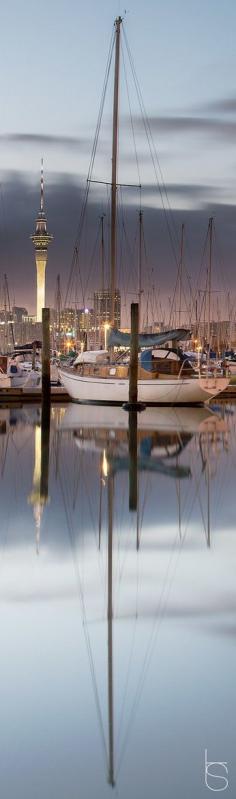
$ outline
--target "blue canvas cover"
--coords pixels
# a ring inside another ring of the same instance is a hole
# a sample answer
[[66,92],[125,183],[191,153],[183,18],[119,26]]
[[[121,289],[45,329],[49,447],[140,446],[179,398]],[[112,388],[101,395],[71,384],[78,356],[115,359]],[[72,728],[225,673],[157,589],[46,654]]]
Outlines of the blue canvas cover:
[[[159,346],[168,342],[169,341],[178,341],[187,339],[190,337],[190,333],[189,329],[178,328],[180,329],[168,330],[164,332],[155,334],[139,334],[139,348]],[[108,347],[130,347],[130,343],[131,337],[130,333],[124,333],[115,328],[110,331]]]
[[140,359],[141,367],[148,371],[152,371],[152,353],[151,349],[146,349],[148,350],[143,350],[141,353]]

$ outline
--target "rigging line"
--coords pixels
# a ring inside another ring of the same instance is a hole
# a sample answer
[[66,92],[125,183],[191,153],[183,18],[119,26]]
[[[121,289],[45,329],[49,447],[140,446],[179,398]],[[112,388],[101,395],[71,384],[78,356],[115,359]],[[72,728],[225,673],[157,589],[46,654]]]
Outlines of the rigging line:
[[[198,499],[200,509],[203,526],[205,533],[205,537],[207,534],[204,513],[201,496],[200,491],[201,486],[201,482],[202,472],[200,475],[199,480],[197,480],[196,474],[192,464],[193,479],[195,476],[196,482],[196,487],[195,494],[192,501],[192,504],[188,512],[188,518],[186,522],[186,531],[190,521],[192,515],[195,503]],[[187,499],[186,501],[183,510],[184,512],[186,509],[186,517],[187,515]]]
[[[96,527],[91,504],[90,496],[89,496],[84,476],[83,463],[83,458],[84,452],[80,452],[81,458],[79,459],[80,471],[80,476],[81,478],[80,483],[82,488],[82,480],[85,490],[83,494],[85,498],[88,507],[90,511],[91,522],[95,543],[97,543],[96,538]],[[71,484],[67,480],[67,475],[64,475],[64,481],[65,489],[67,492],[70,501],[70,494]],[[103,585],[103,576],[100,561],[99,563],[100,579]],[[73,496],[72,498],[72,505],[73,503]]]
[[[195,474],[195,478],[196,482],[195,490],[189,510],[188,515],[188,517],[185,524],[185,530],[183,534],[184,537],[186,537],[190,521],[193,511],[196,500],[198,499],[200,507],[201,512],[201,516],[203,512],[202,508],[200,496],[200,488],[202,476],[202,472],[200,472],[200,475],[198,480]],[[206,528],[205,524],[204,515],[202,518],[205,532],[206,534]]]
[[119,267],[119,271],[120,283],[121,281],[121,277],[123,277],[124,287],[124,294],[126,298],[128,292],[129,270],[124,269],[124,265],[123,261],[125,241],[125,228],[123,206],[123,194],[121,189],[119,195],[119,201],[117,204],[117,220],[118,228],[120,233],[119,237],[120,241],[120,250]]
[[98,691],[91,643],[88,630],[88,624],[86,616],[85,604],[77,558],[74,535],[73,524],[70,519],[70,514],[67,505],[64,490],[64,486],[61,477],[60,468],[59,470],[59,477],[66,519],[74,565],[74,568],[76,579],[82,610],[84,622],[83,627],[87,649],[94,691],[95,704],[97,709],[100,730],[102,738],[106,767],[108,767],[108,755],[105,736],[102,716]]
[[[153,651],[156,641],[157,635],[164,617],[166,610],[172,585],[176,572],[178,561],[182,552],[186,537],[187,531],[187,525],[181,541],[179,541],[178,534],[176,534],[166,574],[166,584],[163,585],[159,604],[159,608],[166,588],[167,592],[167,595],[165,599],[165,603],[161,609],[159,619],[155,618],[158,623],[156,629],[154,624],[149,645],[149,652],[147,651],[145,656],[143,668],[137,688],[134,701],[129,720],[125,739],[120,758],[119,764],[117,770],[117,775],[120,769],[125,750],[130,728],[138,706],[145,680],[145,672],[147,672],[151,661]],[[167,582],[172,560],[175,555],[175,562],[173,565],[174,570],[173,571],[168,586]],[[176,543],[178,544],[178,548],[176,550]],[[157,609],[156,617],[158,612],[158,607]]]
[[75,511],[78,498],[79,489],[80,483],[80,472],[81,474],[79,455],[78,449],[75,447],[74,457],[73,468],[73,484],[72,482],[73,490],[72,489],[73,497],[73,511]]
[[[150,124],[143,101],[141,91],[135,69],[135,68],[125,31],[124,29],[124,37],[134,82],[138,98],[144,126],[149,146],[151,158],[155,174],[162,204],[166,220],[167,227],[169,234],[172,251],[176,265],[178,264],[175,247],[178,242],[178,237],[170,204],[159,160],[153,138]],[[163,193],[165,195],[176,241],[174,245],[172,233],[163,197]],[[162,184],[161,186],[158,176],[154,155],[155,155],[161,178]]]
[[[180,543],[178,534],[176,534],[170,555],[166,573],[156,611],[152,630],[149,643],[146,652],[143,665],[135,693],[134,701],[132,706],[124,740],[117,769],[117,774],[119,773],[127,744],[129,734],[138,706],[145,681],[147,671],[149,667],[154,645],[162,622],[168,599],[166,601],[166,605],[161,605],[165,592],[168,588],[167,582],[169,577],[169,573],[171,568],[171,563],[174,557],[182,547],[183,538]],[[173,577],[169,585],[169,592],[173,581]],[[178,545],[178,549],[176,554],[176,545]],[[158,618],[158,613],[160,614]]]
[[[116,187],[119,188],[134,188],[141,189],[142,187],[140,183],[136,184],[118,183],[116,183]],[[112,186],[112,182],[110,181],[105,181],[93,179],[91,179],[87,182],[91,183],[100,184],[98,185]]]
[[[172,318],[173,319],[173,323],[174,325],[174,320],[176,317],[176,304],[175,306],[176,300],[177,290],[179,287],[181,279],[181,275],[182,277],[181,288],[181,293],[183,293],[183,285],[182,287],[183,279],[183,252],[184,242],[183,235],[184,227],[182,223],[182,230],[181,251],[179,257],[179,261],[176,280],[174,290],[171,306],[170,311],[169,325],[171,326],[172,322]],[[174,315],[174,309],[175,311],[175,318]],[[179,314],[180,312],[181,308],[180,310],[179,308]]]
[[9,440],[10,432],[8,432],[7,436],[7,440],[5,446],[4,455],[2,464],[1,469],[1,477],[3,477],[5,469],[7,454],[8,450]]
[[[153,288],[153,276],[154,274],[153,267],[150,268],[149,265],[147,251],[147,247],[145,234],[144,229],[144,225],[142,225],[142,237],[143,249],[145,265],[145,273],[147,276],[147,284],[149,287],[150,292],[151,290],[151,296],[152,298]],[[143,316],[143,323],[144,321],[144,314]]]
[[148,496],[149,494],[150,496],[150,485],[148,479],[148,475],[146,478],[144,491],[143,500],[141,511],[140,524],[140,530],[139,541],[141,546],[142,533],[144,517],[144,514],[146,507]]
[[129,292],[130,282],[131,277],[135,278],[136,276],[134,262],[133,251],[130,244],[126,226],[124,213],[123,198],[122,191],[121,194],[121,206],[120,208],[121,212],[122,224],[122,228],[124,235],[124,243],[126,244],[128,259],[129,257],[129,263],[131,267],[130,269],[125,269],[124,279],[128,278],[127,279],[126,286],[126,294],[130,293]]
[[[92,150],[84,196],[76,238],[75,245],[78,248],[81,238],[88,198],[91,175],[92,175],[95,158],[103,113],[106,94],[112,58],[115,40],[115,32],[113,32],[111,39],[106,70],[105,75],[99,112]],[[74,267],[74,255],[73,255],[71,268],[69,276],[67,291],[66,290],[65,305],[66,305],[69,288],[72,278]]]
[[[204,264],[204,260],[206,256],[206,253],[208,240],[209,224],[205,235],[203,247],[202,256],[199,270],[197,278],[197,285],[199,286],[201,276],[203,269]],[[193,294],[193,303],[195,303],[197,299],[198,295],[199,288],[196,288]],[[204,301],[204,292],[203,294],[201,308],[200,315],[198,318],[198,324],[202,316],[201,315]]]
[[81,478],[83,482],[84,487],[85,491],[84,496],[87,497],[87,501],[90,512],[90,514],[94,535],[95,533],[95,541],[96,539],[96,528],[94,512],[93,505],[91,499],[86,482],[84,470],[83,465],[83,456],[84,454],[82,450],[81,455],[80,464]]
[[32,431],[30,431],[30,432],[21,446],[17,446],[17,445],[14,439],[14,435],[12,433],[11,438],[12,446],[13,446],[17,454],[17,456],[19,456],[23,450],[24,450],[32,436]]
[[118,605],[120,594],[121,586],[121,582],[124,572],[126,564],[129,551],[129,541],[133,539],[135,529],[134,524],[135,520],[132,518],[132,523],[126,530],[126,535],[124,540],[124,529],[119,531],[122,532],[122,538],[120,535],[118,540],[122,542],[123,553],[119,544],[119,562],[117,568],[117,579],[119,579],[118,585],[116,591],[116,595],[117,603]]
[[119,750],[119,744],[123,722],[127,696],[128,694],[128,689],[130,680],[131,670],[131,666],[134,652],[136,635],[137,631],[137,615],[136,613],[133,629],[132,639],[131,644],[128,663],[126,680],[125,685],[122,704],[121,709],[120,715],[120,719],[118,724],[117,737],[117,757]]
[[[222,496],[224,489],[225,485],[228,481],[228,472],[233,464],[232,459],[229,458],[229,452],[223,449],[219,452],[217,449],[217,456],[224,454],[226,462],[224,467],[223,474],[223,479],[221,476],[221,470],[218,476],[219,478],[216,483],[216,491],[217,499],[214,503],[214,512],[217,519],[218,517],[218,510],[222,505]],[[224,444],[224,439],[219,440]],[[216,478],[217,472],[213,477]],[[213,482],[211,478],[211,484]],[[217,462],[216,467],[217,469]]]
[[[145,680],[145,673],[149,666],[158,631],[162,622],[167,604],[172,583],[177,566],[177,560],[180,556],[186,536],[187,528],[186,529],[180,544],[177,533],[173,544],[168,566],[166,572],[166,580],[161,591],[161,595],[156,613],[151,637],[145,657],[143,666],[136,692],[135,697],[128,724],[127,731],[119,762],[117,773],[119,772],[125,749],[132,721],[135,715]],[[176,557],[176,562],[174,565],[174,572],[168,585],[167,583],[172,561],[175,555]],[[166,589],[168,592],[164,607],[161,608],[161,603]],[[158,620],[157,615],[159,609],[161,610],[161,614]],[[158,621],[157,629],[155,629],[156,623]],[[176,544],[179,546],[176,552]]]
[[[227,297],[229,284],[228,275],[225,276],[226,265],[223,262],[220,247],[219,239],[217,235],[215,222],[213,218],[213,234],[214,254],[214,258],[219,282],[219,286],[222,285],[222,290]],[[230,312],[229,306],[226,305],[227,310],[226,311],[226,317],[229,316],[229,322],[230,320],[230,315],[229,310]],[[227,284],[226,282],[227,279]]]
[[98,246],[98,242],[100,234],[100,219],[99,221],[95,242],[90,261],[90,264],[87,276],[87,280],[85,284],[85,287],[84,292],[86,298],[88,290],[90,280],[94,266],[95,257]]
[[[141,179],[139,165],[137,149],[135,137],[135,134],[133,120],[131,107],[129,90],[128,86],[127,73],[125,62],[124,54],[124,50],[122,42],[121,43],[122,58],[125,80],[127,94],[129,109],[130,116],[130,120],[132,132],[133,142],[136,162],[137,172],[139,182],[139,186],[141,190]],[[141,198],[140,200],[140,206],[141,204]]]
[[128,665],[127,674],[124,692],[121,710],[119,723],[117,735],[117,754],[119,750],[119,744],[123,722],[125,708],[126,704],[126,700],[128,693],[128,689],[130,681],[131,669],[131,665],[133,657],[134,652],[137,629],[138,613],[138,603],[139,581],[139,550],[136,550],[137,575],[136,586],[136,607],[135,622],[133,627],[133,631],[130,651]]

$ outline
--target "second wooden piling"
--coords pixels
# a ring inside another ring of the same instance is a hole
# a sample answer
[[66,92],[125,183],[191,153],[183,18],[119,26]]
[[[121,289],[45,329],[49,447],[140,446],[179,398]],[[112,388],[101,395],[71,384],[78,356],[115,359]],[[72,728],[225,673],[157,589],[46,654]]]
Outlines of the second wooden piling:
[[138,303],[131,303],[131,337],[130,356],[129,379],[129,404],[136,404],[138,397],[138,345],[139,323],[139,308]]
[[50,403],[50,308],[43,308],[42,311],[42,397],[44,401]]

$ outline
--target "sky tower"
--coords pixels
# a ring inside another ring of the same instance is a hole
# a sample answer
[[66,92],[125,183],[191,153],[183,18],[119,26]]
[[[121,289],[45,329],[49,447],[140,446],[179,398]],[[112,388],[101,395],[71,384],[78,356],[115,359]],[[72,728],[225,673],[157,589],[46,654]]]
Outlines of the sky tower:
[[43,166],[43,158],[41,161],[41,179],[40,202],[40,209],[36,221],[35,233],[30,235],[35,247],[35,256],[37,275],[37,322],[42,322],[42,308],[45,307],[45,273],[47,261],[47,255],[48,245],[52,242],[53,236],[47,232],[47,222],[44,210],[44,189]]

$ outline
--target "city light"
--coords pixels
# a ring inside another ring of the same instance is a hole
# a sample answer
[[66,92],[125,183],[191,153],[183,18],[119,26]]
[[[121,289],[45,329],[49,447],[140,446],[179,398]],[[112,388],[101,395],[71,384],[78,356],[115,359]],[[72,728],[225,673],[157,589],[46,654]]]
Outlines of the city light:
[[107,348],[107,333],[110,328],[110,324],[107,322],[104,323],[105,339],[105,351]]

